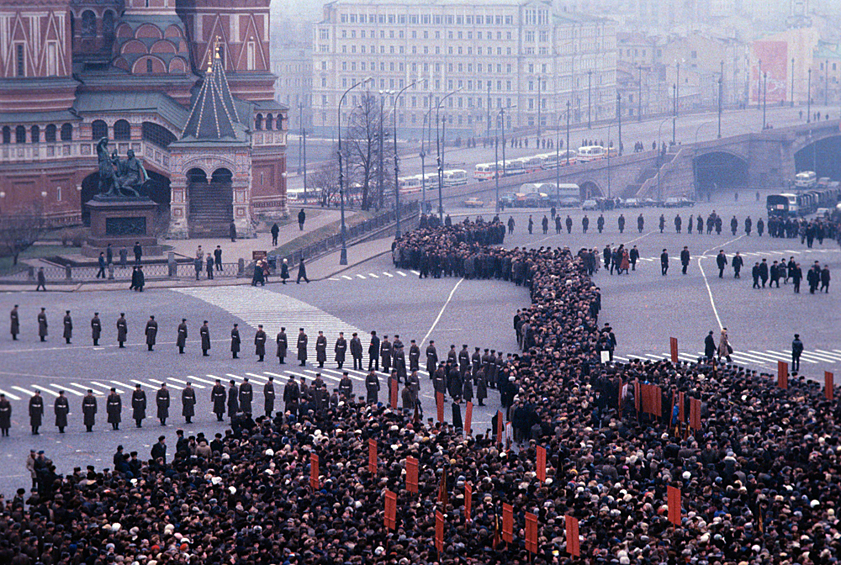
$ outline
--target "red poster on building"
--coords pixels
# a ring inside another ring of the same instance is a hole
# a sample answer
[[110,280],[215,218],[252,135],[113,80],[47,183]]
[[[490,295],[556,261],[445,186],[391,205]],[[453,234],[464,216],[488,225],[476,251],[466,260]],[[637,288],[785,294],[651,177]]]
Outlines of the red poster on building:
[[436,511],[435,518],[436,523],[435,528],[435,543],[436,549],[439,554],[443,552],[444,534],[444,516],[440,511]]
[[668,520],[675,525],[680,525],[681,521],[681,491],[674,487],[668,485]]
[[576,557],[580,556],[579,520],[569,515],[565,515],[566,543],[566,549],[569,554]]
[[526,550],[536,555],[538,549],[538,521],[537,516],[531,513],[526,513],[525,517],[526,523],[526,529],[525,534],[526,540]]
[[396,504],[397,494],[389,490],[386,490],[385,497],[385,504],[384,523],[385,527],[391,530],[396,529]]
[[465,482],[465,491],[464,495],[465,501],[465,518],[467,522],[471,522],[472,496],[472,486],[469,482]]
[[472,419],[473,405],[472,401],[468,401],[466,404],[464,426],[464,430],[466,435],[472,435]]
[[783,361],[778,361],[778,387],[782,389],[788,389],[788,363]]
[[417,494],[419,492],[418,479],[418,460],[415,458],[410,456],[406,458],[406,488],[408,492]]
[[541,446],[536,446],[536,472],[538,480],[542,482],[546,482],[546,449]]
[[315,491],[320,487],[319,476],[319,459],[318,454],[312,453],[310,458],[311,460],[310,481],[310,485]]
[[503,503],[502,508],[502,536],[504,541],[508,543],[513,543],[513,508],[511,505]]
[[825,371],[825,396],[827,400],[833,400],[834,392],[834,374],[831,372]]
[[788,44],[783,41],[757,41],[752,44],[751,69],[751,83],[749,87],[751,104],[756,104],[779,105],[779,103],[790,99],[790,87],[789,68],[791,58],[788,54]]
[[369,471],[372,475],[376,475],[377,473],[378,456],[377,451],[377,441],[371,437],[368,441],[368,452],[369,460],[368,465]]

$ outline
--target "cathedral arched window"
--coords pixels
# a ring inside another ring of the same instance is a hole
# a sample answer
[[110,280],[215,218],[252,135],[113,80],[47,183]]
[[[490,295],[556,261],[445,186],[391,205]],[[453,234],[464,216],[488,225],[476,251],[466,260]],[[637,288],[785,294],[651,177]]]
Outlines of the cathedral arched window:
[[114,140],[131,140],[131,128],[129,123],[125,120],[118,120],[114,125]]
[[21,144],[26,143],[26,128],[23,126],[17,126],[15,131],[16,135],[16,143]]
[[81,34],[84,37],[96,37],[96,16],[94,12],[90,10],[85,10],[82,15],[82,19]]
[[274,119],[272,114],[271,113],[267,115],[266,120],[266,130],[272,130],[274,125]]
[[2,143],[5,144],[10,144],[11,142],[11,128],[8,126],[4,126],[2,129]]
[[48,124],[45,129],[45,141],[49,143],[56,142],[57,127],[53,124]]
[[262,130],[263,128],[263,118],[262,114],[257,114],[257,115],[255,119],[255,129],[258,130]]
[[62,125],[60,135],[61,141],[72,141],[72,137],[73,127],[70,123],[66,123]]
[[39,143],[40,141],[40,127],[37,125],[33,125],[30,130],[31,136],[31,142],[34,143]]
[[108,137],[108,128],[107,123],[101,120],[97,120],[92,123],[92,139],[96,141],[104,137]]

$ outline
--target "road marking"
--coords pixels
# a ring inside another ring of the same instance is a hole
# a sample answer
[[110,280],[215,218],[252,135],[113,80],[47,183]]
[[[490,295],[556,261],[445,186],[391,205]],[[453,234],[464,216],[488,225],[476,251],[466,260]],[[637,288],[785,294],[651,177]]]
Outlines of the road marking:
[[34,396],[34,393],[24,388],[17,386],[12,386],[11,388],[28,395],[30,396]]
[[411,270],[411,271],[414,275],[419,276],[420,274],[420,272],[415,270]]
[[67,383],[71,386],[74,386],[79,388],[85,391],[86,393],[89,389],[89,387],[86,387],[77,383]]
[[[835,363],[839,361],[831,356],[819,354],[817,353],[804,351],[801,355],[801,360],[808,362],[811,359],[816,360],[812,363],[826,362]],[[791,355],[791,351],[784,351],[784,352],[790,359]]]
[[379,276],[373,273],[368,273],[368,276],[378,279],[379,277]]
[[362,381],[366,380],[361,376],[353,373],[362,373],[360,372],[347,369],[338,370],[328,369],[322,369],[322,372],[325,373],[329,372],[331,373],[335,373],[338,375],[343,376],[342,371],[347,371],[350,378],[355,380]]
[[254,373],[248,372],[245,374],[254,379],[258,379],[258,380],[263,381],[257,384],[265,384],[268,380],[267,378],[261,375],[256,374]]
[[[191,381],[196,381],[207,384],[207,385],[214,386],[215,382],[207,380],[197,376],[191,375],[187,375],[186,377],[187,379],[191,379]],[[200,385],[195,385],[195,382],[194,384],[195,386],[199,386]]]
[[387,272],[383,272],[382,274],[390,278],[392,278],[395,276]]
[[340,279],[335,277],[331,277],[327,280],[334,281],[340,281]]
[[[105,384],[93,381],[91,381],[90,384],[97,387],[103,388],[110,392],[111,388],[113,388]],[[112,387],[116,389],[116,392],[120,394],[124,392],[123,390],[116,387]]]
[[[174,378],[175,377],[170,377],[169,381],[173,381],[185,386],[188,383],[183,380]],[[198,389],[203,389],[206,387],[205,386],[190,382],[192,388],[193,387],[194,387]],[[186,377],[189,378],[193,378],[191,377]]]
[[747,350],[747,353],[754,357],[757,357],[761,359],[765,359],[767,363],[768,361],[775,363],[779,360],[775,357],[766,353],[754,350]]
[[74,395],[78,396],[82,396],[84,395],[72,389],[68,389],[59,385],[52,384],[48,385],[61,391],[63,391],[68,392]]
[[841,355],[837,354],[824,350],[819,349],[815,349],[815,351],[825,355],[828,356],[832,356],[830,357],[841,359]]
[[[110,382],[116,385],[125,386],[127,386],[122,383],[114,380],[111,380]],[[75,391],[71,390],[69,391],[75,394]]]
[[55,392],[45,387],[44,387],[37,385],[32,385],[33,387],[34,388],[51,395],[55,397],[56,397],[60,396]]
[[701,254],[702,256],[697,258],[698,266],[703,278],[709,297],[710,302],[715,316],[720,329],[723,329],[723,325],[716,306],[712,291],[709,284],[708,279],[702,265],[702,259],[711,251],[717,247],[721,249],[745,236],[739,236],[720,245],[707,249]]
[[333,375],[330,375],[325,372],[321,370],[316,371],[316,370],[305,369],[304,371],[313,375],[308,378],[314,379],[315,375],[320,374],[324,378],[332,380],[332,381],[339,382],[340,378]]
[[397,274],[401,276],[406,277],[407,275],[401,271],[396,271]]
[[362,279],[366,279],[366,277],[365,276],[361,274],[357,274],[356,277]]
[[[450,292],[448,297],[444,304],[440,310],[437,316],[429,330],[421,341],[421,343],[427,343],[428,338],[436,326],[444,312],[447,306],[450,302],[455,292],[460,285],[464,280],[464,278],[460,278],[454,286]],[[402,274],[399,270],[398,273]]]
[[19,401],[21,398],[13,394],[8,392],[1,389],[0,388],[0,393],[4,394],[4,395],[13,400]]
[[342,275],[342,278],[348,280],[353,280],[352,277],[350,277],[346,275]]

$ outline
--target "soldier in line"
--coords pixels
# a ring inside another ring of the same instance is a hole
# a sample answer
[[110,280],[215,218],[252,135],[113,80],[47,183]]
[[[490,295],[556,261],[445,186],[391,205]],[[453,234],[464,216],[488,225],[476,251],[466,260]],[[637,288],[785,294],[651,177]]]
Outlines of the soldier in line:
[[39,336],[41,342],[45,342],[48,334],[48,323],[46,314],[44,306],[42,307],[40,312],[37,317],[37,320],[39,328]]
[[323,331],[318,331],[318,335],[316,339],[315,345],[316,353],[316,359],[319,368],[323,368],[324,364],[326,361],[326,354],[327,342],[326,338],[323,334]]
[[239,389],[239,394],[238,398],[239,402],[239,411],[244,413],[246,416],[251,417],[252,413],[253,388],[249,381],[248,377],[245,377],[242,384]]
[[380,345],[380,353],[382,365],[382,372],[389,374],[390,370],[392,355],[393,351],[392,347],[392,343],[388,339],[388,335],[384,335],[382,341]]
[[170,398],[170,394],[165,383],[162,383],[160,389],[157,391],[156,396],[157,416],[160,422],[161,426],[166,426],[166,420],[169,414]]
[[340,371],[343,366],[345,360],[347,348],[347,342],[344,337],[343,332],[339,332],[339,336],[336,341],[334,348],[335,358],[335,362],[337,363],[337,367]]
[[97,402],[92,390],[88,389],[87,393],[84,397],[82,403],[82,411],[84,418],[84,423],[87,432],[92,432],[98,407],[97,406]]
[[274,376],[269,376],[263,390],[264,396],[265,416],[270,419],[272,418],[272,414],[274,410],[275,396],[274,383],[273,385]]
[[239,406],[238,389],[234,380],[230,380],[230,385],[227,391],[227,408],[229,417],[232,422],[234,418],[239,411]]
[[241,348],[241,340],[240,333],[238,329],[238,324],[235,322],[231,331],[231,344],[230,348],[232,355],[233,360],[238,358],[238,354]]
[[188,336],[188,329],[185,318],[182,318],[181,322],[177,329],[177,339],[176,344],[178,348],[180,354],[184,354],[184,350],[186,345],[186,341]]
[[303,328],[299,328],[299,332],[297,340],[297,358],[300,363],[300,366],[306,366],[307,354],[307,349],[308,337],[305,333]]
[[136,384],[136,388],[132,395],[132,408],[133,412],[132,416],[136,423],[136,428],[141,428],[143,419],[145,419],[146,415],[147,401],[145,391],[143,391],[140,384]]
[[61,434],[65,433],[64,429],[67,425],[67,417],[69,413],[69,403],[62,389],[58,394],[59,394],[54,403],[55,424]]
[[347,371],[344,371],[338,387],[339,392],[345,401],[349,401],[353,393],[353,387],[352,382]]
[[193,423],[191,421],[195,414],[195,408],[196,400],[195,391],[192,387],[190,382],[187,382],[185,387],[182,391],[181,397],[182,403],[182,414],[185,418],[187,424]]
[[255,353],[258,357],[258,362],[263,362],[265,355],[265,347],[267,336],[263,329],[263,325],[260,324],[254,338],[255,348]]
[[350,348],[353,361],[353,369],[361,371],[363,370],[363,346],[357,332],[353,332],[350,342]]
[[211,391],[211,399],[213,406],[213,411],[217,417],[217,421],[222,422],[225,411],[226,392],[225,388],[221,383],[221,379],[216,379],[216,383]]
[[293,414],[297,413],[297,406],[300,396],[300,390],[297,382],[295,381],[293,376],[290,376],[288,381],[284,388],[283,399],[285,412],[289,412]]
[[10,314],[10,330],[13,340],[17,340],[17,336],[18,336],[20,332],[20,328],[18,306],[19,305],[15,304]]
[[210,333],[208,324],[208,320],[204,320],[202,325],[200,328],[200,332],[202,355],[205,356],[209,356],[209,351],[211,348]]
[[95,312],[93,317],[91,320],[91,335],[93,343],[95,347],[99,345],[99,340],[101,336],[102,328],[101,320],[100,320],[98,312]]
[[380,348],[380,341],[376,331],[371,331],[371,336],[368,349],[369,359],[369,369],[379,370]]
[[73,325],[72,318],[69,310],[67,310],[63,320],[63,335],[66,344],[71,344]]
[[119,348],[124,348],[127,337],[127,321],[124,313],[121,313],[116,324],[117,330],[117,340],[119,344]]
[[11,422],[12,408],[11,404],[4,394],[0,392],[0,434],[5,437],[9,437],[9,431]]
[[44,411],[44,403],[39,391],[36,390],[34,394],[30,399],[29,404],[29,411],[31,430],[33,435],[39,435],[39,429],[42,424],[42,420]]
[[285,327],[281,327],[281,331],[277,334],[276,338],[276,342],[277,346],[276,355],[279,359],[279,364],[285,364],[284,360],[287,355],[288,345],[288,340],[287,335],[285,331]]
[[378,392],[380,389],[380,384],[376,372],[371,370],[366,377],[365,383],[367,396],[366,397],[367,404],[376,404],[378,401]]
[[107,422],[112,425],[112,430],[118,430],[121,419],[121,412],[122,408],[121,397],[117,392],[115,387],[112,387],[106,401]]
[[432,378],[438,363],[438,358],[437,351],[434,340],[430,340],[425,352],[426,356],[426,367],[429,378]]
[[153,348],[156,343],[156,338],[158,330],[158,324],[155,320],[153,314],[147,322],[145,330],[146,342],[148,351],[153,351]]

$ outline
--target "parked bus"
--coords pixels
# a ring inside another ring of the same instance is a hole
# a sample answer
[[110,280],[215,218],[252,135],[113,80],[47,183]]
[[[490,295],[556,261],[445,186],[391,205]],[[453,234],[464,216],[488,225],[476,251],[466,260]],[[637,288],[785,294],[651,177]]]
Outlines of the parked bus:
[[804,209],[808,207],[808,200],[805,195],[790,193],[781,193],[766,196],[766,209],[769,216],[773,215],[786,217],[791,216],[800,216],[805,214]]
[[468,175],[466,171],[459,169],[443,170],[443,183],[445,187],[455,186],[467,184],[468,180]]
[[[489,180],[494,178],[494,174],[496,170],[496,163],[484,163],[475,165],[474,175],[474,179],[480,181]],[[500,168],[501,170],[501,163]]]
[[607,154],[603,146],[597,145],[589,146],[580,147],[577,152],[579,162],[588,162],[604,158]]
[[795,188],[800,189],[807,189],[814,188],[817,183],[817,177],[815,172],[811,171],[803,171],[796,174],[794,184]]
[[526,174],[541,170],[543,169],[543,160],[541,155],[533,155],[535,156],[523,157],[512,160],[506,164],[506,172],[509,174],[519,174],[510,172],[509,170],[517,170],[522,169],[522,172]]

